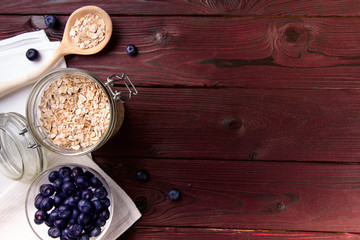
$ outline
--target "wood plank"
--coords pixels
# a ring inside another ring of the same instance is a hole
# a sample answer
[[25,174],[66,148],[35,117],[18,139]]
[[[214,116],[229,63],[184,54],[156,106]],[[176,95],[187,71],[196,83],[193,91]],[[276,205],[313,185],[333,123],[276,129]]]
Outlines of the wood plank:
[[[157,87],[230,87],[253,88],[330,88],[343,89],[360,87],[360,31],[360,18],[249,18],[190,17],[113,17],[114,27],[114,34],[108,46],[99,54],[92,56],[68,56],[67,61],[69,66],[90,70],[104,79],[111,74],[126,72],[135,79],[138,86]],[[0,40],[22,33],[44,28],[43,16],[0,16]],[[61,26],[54,30],[46,30],[52,40],[60,40],[67,17],[60,17]],[[135,57],[126,56],[125,48],[128,43],[134,43],[141,53]]]
[[[190,227],[250,229],[261,229],[307,231],[347,232],[360,233],[360,190],[359,186],[360,178],[360,164],[297,163],[285,162],[267,162],[208,160],[113,158],[94,157],[95,160],[129,195],[141,210],[143,216],[136,224],[137,226]],[[149,172],[149,181],[143,183],[135,179],[136,172],[142,168]],[[180,200],[172,202],[168,199],[167,192],[173,188],[178,189],[181,193]]]
[[216,240],[220,239],[225,240],[251,239],[252,240],[294,240],[311,239],[318,240],[316,239],[339,240],[356,240],[360,239],[359,235],[348,233],[334,233],[312,232],[295,232],[277,231],[255,230],[244,230],[222,229],[186,228],[160,227],[133,227],[123,235],[116,240],[157,240],[161,239],[172,240],[174,239],[191,240],[195,239],[200,240],[204,239],[209,240]]
[[287,1],[281,0],[275,0],[271,1],[263,0],[253,0],[249,1],[233,0],[194,0],[190,1],[180,0],[164,0],[158,1],[110,0],[85,4],[81,1],[72,0],[62,1],[25,0],[23,1],[8,1],[2,2],[0,13],[17,14],[68,14],[80,7],[90,4],[94,4],[102,8],[111,14],[128,15],[221,15],[254,16],[345,16],[359,16],[360,7],[357,0],[340,0],[336,1],[316,0],[315,1],[307,0],[300,1],[292,0]]
[[239,159],[266,160],[329,161],[358,162],[360,155],[360,114],[360,92],[351,90],[344,91],[334,90],[278,90],[244,89],[231,88],[227,89],[175,89],[139,88],[139,95],[133,98],[125,107],[125,119],[123,127],[109,142],[96,152],[97,155],[172,158]]

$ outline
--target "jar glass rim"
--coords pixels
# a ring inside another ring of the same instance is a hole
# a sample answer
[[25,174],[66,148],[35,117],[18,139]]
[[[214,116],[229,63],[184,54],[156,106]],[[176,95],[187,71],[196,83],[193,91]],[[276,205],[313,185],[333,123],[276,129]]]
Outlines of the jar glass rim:
[[4,175],[11,179],[16,180],[24,179],[25,180],[30,180],[43,170],[46,164],[44,162],[46,157],[40,145],[38,145],[32,136],[27,130],[27,126],[25,117],[17,113],[12,112],[8,113],[0,113],[0,168]]

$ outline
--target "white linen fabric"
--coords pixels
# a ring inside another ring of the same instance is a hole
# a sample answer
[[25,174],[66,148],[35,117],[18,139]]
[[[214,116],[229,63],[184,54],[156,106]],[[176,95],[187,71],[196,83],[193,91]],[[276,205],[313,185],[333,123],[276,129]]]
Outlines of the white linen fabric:
[[[39,31],[26,33],[4,40],[0,41],[0,69],[1,75],[0,82],[10,80],[32,71],[40,66],[50,59],[61,42],[50,42],[43,30]],[[0,239],[23,240],[27,240],[38,239],[31,229],[27,221],[25,211],[25,199],[30,183],[25,183],[8,179],[0,173]],[[91,155],[87,155],[72,157],[59,155],[48,151],[47,155],[48,159],[48,167],[69,163],[76,163],[91,167],[100,173],[109,184],[114,200],[114,208],[113,217],[109,229],[102,239],[111,240],[117,238],[139,219],[141,215],[133,202],[127,194],[92,160]],[[0,113],[15,112],[25,115],[26,101],[33,85],[23,88],[0,99]],[[26,58],[25,53],[30,48],[34,48],[38,50],[41,58],[37,61],[30,61]],[[66,63],[63,57],[53,69],[66,67]]]

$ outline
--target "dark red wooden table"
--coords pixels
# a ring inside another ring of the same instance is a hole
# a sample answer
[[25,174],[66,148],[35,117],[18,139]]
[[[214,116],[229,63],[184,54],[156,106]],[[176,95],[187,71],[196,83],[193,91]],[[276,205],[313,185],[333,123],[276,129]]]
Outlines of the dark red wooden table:
[[[360,2],[356,0],[327,1],[323,0],[227,0],[172,0],[150,1],[129,0],[57,1],[26,0],[22,1],[2,1],[0,11],[0,39],[44,28],[51,40],[60,40],[68,17],[76,8],[92,4],[101,7],[111,15],[114,27],[112,39],[102,52],[93,56],[66,56],[68,66],[89,70],[105,80],[108,75],[126,72],[133,80],[139,91],[139,95],[126,104],[126,115],[122,128],[114,138],[93,154],[93,158],[129,195],[141,210],[143,217],[119,239],[211,239],[360,239]],[[62,22],[57,29],[47,29],[42,21],[46,14],[53,14]],[[136,57],[127,56],[124,49],[129,42],[135,44],[140,51]],[[181,190],[181,200],[174,202],[169,200],[166,193],[173,188]],[[150,178],[146,183],[136,180],[135,174],[140,168],[148,171]]]

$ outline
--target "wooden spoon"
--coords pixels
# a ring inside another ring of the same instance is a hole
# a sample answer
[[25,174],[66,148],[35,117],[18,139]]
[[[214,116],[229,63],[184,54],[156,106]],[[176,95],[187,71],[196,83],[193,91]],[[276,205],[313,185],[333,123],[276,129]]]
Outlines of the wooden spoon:
[[[35,71],[28,74],[19,78],[13,80],[0,83],[0,98],[12,92],[37,81],[44,75],[58,62],[60,58],[66,55],[70,54],[89,55],[97,53],[103,49],[110,39],[112,32],[112,23],[111,19],[107,13],[99,7],[93,6],[85,6],[74,11],[70,16],[68,20],[64,31],[63,38],[60,44],[56,50],[51,60],[45,64]],[[69,34],[72,26],[74,25],[76,20],[84,16],[89,13],[95,15],[97,15],[103,19],[106,25],[106,29],[105,38],[97,45],[93,47],[85,49],[78,47],[73,43]]]

